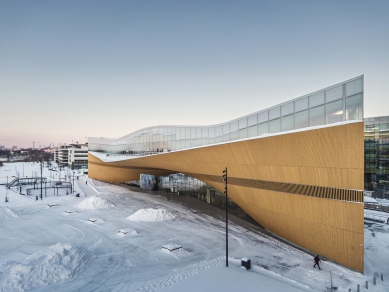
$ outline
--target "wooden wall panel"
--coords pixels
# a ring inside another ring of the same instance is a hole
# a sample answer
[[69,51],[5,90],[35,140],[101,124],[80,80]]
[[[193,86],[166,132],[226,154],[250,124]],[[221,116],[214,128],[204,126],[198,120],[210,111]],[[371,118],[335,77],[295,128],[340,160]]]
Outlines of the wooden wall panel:
[[[237,185],[229,185],[229,197],[264,227],[280,236],[305,248],[363,273],[363,246],[364,242],[363,217],[363,204],[355,201],[363,189],[364,156],[363,131],[363,122],[354,123],[273,136],[185,150],[116,162],[104,162],[89,153],[89,176],[104,181],[121,182],[138,179],[140,174],[164,175],[181,172],[200,179],[221,191],[224,187],[221,178],[221,172],[227,165],[229,177],[237,180],[247,179],[312,186],[307,196],[290,193]],[[204,179],[205,175],[220,176],[220,182]],[[329,187],[332,189],[321,189],[316,186]],[[358,190],[358,193],[341,189]],[[324,198],[327,195],[337,199]],[[344,200],[338,200],[342,195]]]

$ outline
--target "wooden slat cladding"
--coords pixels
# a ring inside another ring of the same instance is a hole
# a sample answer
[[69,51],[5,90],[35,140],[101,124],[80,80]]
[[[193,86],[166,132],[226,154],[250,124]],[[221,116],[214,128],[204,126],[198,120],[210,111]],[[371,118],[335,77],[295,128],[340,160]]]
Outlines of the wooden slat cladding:
[[[228,185],[234,185],[252,188],[254,188],[279,192],[294,194],[309,196],[321,198],[357,202],[363,202],[363,190],[359,190],[339,189],[326,187],[305,185],[287,183],[266,181],[232,177],[228,177]],[[206,181],[221,182],[221,176],[197,174],[193,173],[186,173],[187,175],[198,178],[199,180]]]
[[105,181],[122,182],[139,179],[141,173],[161,176],[173,173],[183,173],[201,180],[223,192],[224,185],[221,180],[222,170],[228,166],[229,180],[229,197],[262,226],[280,236],[298,245],[360,272],[364,270],[364,228],[362,194],[364,183],[364,122],[352,123],[297,132],[203,147],[113,162],[104,162],[89,153],[89,177]]
[[[304,185],[288,183],[277,182],[258,180],[241,178],[229,177],[228,182],[229,184],[234,185],[261,189],[294,194],[330,199],[358,202],[363,202],[363,190],[358,190],[340,189],[317,186]],[[172,172],[168,170],[148,167],[149,168],[141,167],[120,165],[103,163],[99,162],[91,161],[90,164],[99,165],[115,168],[122,168],[134,170],[141,170],[141,173],[150,173],[150,171],[163,171]],[[200,179],[198,180],[219,182],[221,180],[220,176],[189,173],[185,173],[188,175]]]

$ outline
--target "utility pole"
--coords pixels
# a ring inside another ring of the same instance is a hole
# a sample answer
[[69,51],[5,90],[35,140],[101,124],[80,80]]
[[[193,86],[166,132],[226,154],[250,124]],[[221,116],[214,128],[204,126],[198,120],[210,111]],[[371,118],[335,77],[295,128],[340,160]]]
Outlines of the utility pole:
[[43,168],[42,163],[43,162],[41,159],[41,182],[40,180],[41,184],[41,188],[40,197],[42,201],[42,169],[43,171],[42,166]]
[[228,267],[228,198],[227,181],[228,176],[227,173],[227,166],[224,171],[223,169],[223,180],[225,184],[224,190],[225,198],[226,220],[226,267]]
[[7,204],[8,200],[8,175],[7,178],[7,183],[6,194],[5,201]]
[[74,170],[73,173],[73,194],[75,192],[74,187]]

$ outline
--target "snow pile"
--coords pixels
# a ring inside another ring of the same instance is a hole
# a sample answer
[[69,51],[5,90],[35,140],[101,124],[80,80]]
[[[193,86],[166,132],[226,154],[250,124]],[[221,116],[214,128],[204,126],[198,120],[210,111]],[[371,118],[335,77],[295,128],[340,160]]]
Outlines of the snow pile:
[[178,258],[182,258],[190,256],[190,252],[187,251],[183,249],[182,248],[170,251],[168,249],[162,248],[160,251],[164,253],[172,256],[178,259]]
[[91,218],[87,220],[89,221],[89,222],[97,224],[104,223],[104,220],[97,218]]
[[170,244],[163,245],[163,248],[169,251],[178,250],[176,249],[181,249],[182,247],[181,245],[173,243],[168,243]]
[[371,197],[365,196],[364,197],[364,202],[371,203],[377,203],[379,202],[375,199]]
[[176,217],[165,209],[154,209],[150,208],[148,209],[141,209],[136,212],[128,217],[127,216],[127,220],[139,222],[152,222],[168,220],[175,218]]
[[0,207],[0,220],[7,220],[9,219],[18,217],[17,214],[16,214],[10,209],[6,207]]
[[108,208],[114,206],[113,204],[106,200],[99,197],[93,196],[90,197],[84,200],[75,207],[77,207],[81,209],[92,209],[92,210],[104,208]]
[[183,249],[181,245],[174,243],[168,243],[170,244],[163,245],[162,249],[160,251],[167,254],[171,255],[178,259],[179,258],[188,257],[190,254],[191,253]]
[[138,233],[133,229],[120,229],[119,231],[119,235],[137,235]]
[[0,289],[0,291],[21,291],[35,289],[42,286],[46,286],[50,284],[67,280],[77,276],[87,267],[92,258],[92,256],[86,249],[78,247],[68,243],[66,244],[58,243],[51,246],[47,249],[43,251],[37,252],[29,256],[19,264],[15,264],[8,266],[8,274],[6,278],[7,280]]

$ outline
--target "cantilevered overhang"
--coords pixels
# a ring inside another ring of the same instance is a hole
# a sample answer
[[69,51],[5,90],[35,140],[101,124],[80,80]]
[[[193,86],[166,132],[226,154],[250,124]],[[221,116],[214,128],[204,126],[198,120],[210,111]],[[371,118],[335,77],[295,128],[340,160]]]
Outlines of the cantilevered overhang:
[[363,215],[363,198],[364,150],[363,137],[364,125],[362,121],[353,121],[308,128],[264,136],[135,158],[109,156],[99,153],[89,153],[89,176],[96,179],[115,182],[122,182],[139,179],[141,173],[160,176],[175,173],[183,173],[201,180],[223,192],[224,187],[221,177],[221,170],[228,166],[229,180],[229,197],[260,224],[276,234],[298,245],[363,273],[364,236]]

